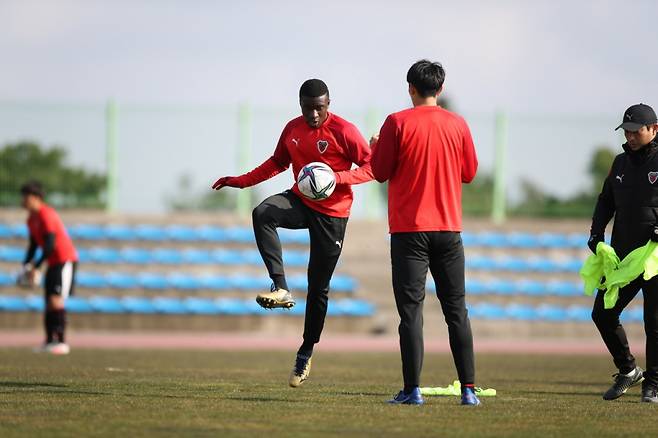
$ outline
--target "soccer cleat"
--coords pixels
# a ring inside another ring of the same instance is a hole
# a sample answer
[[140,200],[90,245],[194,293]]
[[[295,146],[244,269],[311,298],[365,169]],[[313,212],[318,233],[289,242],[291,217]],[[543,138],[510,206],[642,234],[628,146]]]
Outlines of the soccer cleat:
[[291,372],[289,379],[289,385],[292,387],[299,387],[308,377],[310,373],[312,358],[299,355],[297,354],[295,364]]
[[658,403],[658,387],[651,385],[643,385],[642,391],[641,402],[652,403]]
[[480,400],[476,395],[474,389],[471,387],[464,387],[462,391],[461,400],[461,405],[473,406],[477,406],[481,404]]
[[290,309],[296,304],[290,292],[284,289],[275,288],[273,284],[270,292],[258,294],[255,301],[262,307],[266,309],[283,308]]
[[65,343],[54,343],[52,344],[48,344],[47,348],[47,352],[54,355],[66,355],[70,353],[70,347]]
[[387,401],[388,404],[397,404],[416,405],[420,405],[424,404],[424,400],[418,387],[415,387],[411,392],[407,394],[403,390],[398,393],[395,397]]
[[613,400],[620,397],[631,387],[643,381],[643,369],[637,366],[629,375],[617,373],[612,376],[616,379],[615,380],[612,386],[604,393],[603,398],[605,400]]

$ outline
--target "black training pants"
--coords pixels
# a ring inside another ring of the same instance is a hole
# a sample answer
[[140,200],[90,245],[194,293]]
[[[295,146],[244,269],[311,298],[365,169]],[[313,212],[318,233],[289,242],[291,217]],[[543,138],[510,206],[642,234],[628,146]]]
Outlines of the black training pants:
[[307,207],[291,190],[286,192],[268,197],[260,205],[255,208],[252,215],[254,231],[258,248],[271,278],[284,274],[281,243],[276,228],[299,229],[308,229],[310,238],[310,256],[308,268],[308,292],[306,306],[303,341],[315,343],[319,342],[327,311],[329,284],[341,252],[348,218],[329,217]]
[[605,291],[599,290],[596,297],[592,313],[592,317],[607,347],[613,358],[614,363],[621,371],[628,372],[636,366],[634,357],[631,353],[625,331],[620,322],[619,317],[623,310],[638,293],[641,288],[644,296],[644,324],[646,336],[646,367],[645,380],[654,386],[658,386],[658,276],[646,281],[640,276],[625,287],[620,289],[617,304],[611,309],[604,309],[604,303],[603,299]]
[[391,235],[391,252],[393,287],[397,307],[400,317],[399,332],[404,384],[408,386],[419,386],[424,353],[423,332],[423,305],[428,267],[435,282],[437,293],[448,328],[450,346],[460,382],[464,384],[474,384],[474,359],[472,333],[465,303],[465,291],[464,252],[460,232],[425,232],[397,233]]

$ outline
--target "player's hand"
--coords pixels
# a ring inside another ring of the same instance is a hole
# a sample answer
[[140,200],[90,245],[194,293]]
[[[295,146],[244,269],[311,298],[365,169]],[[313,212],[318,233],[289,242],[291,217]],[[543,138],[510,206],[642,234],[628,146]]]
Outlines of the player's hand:
[[599,242],[603,242],[605,237],[601,234],[596,233],[592,233],[589,238],[587,244],[590,250],[595,254],[596,254],[596,248]]
[[227,176],[226,177],[222,177],[217,180],[212,186],[212,189],[216,190],[220,190],[221,188],[226,186],[230,187],[234,187],[236,186],[232,185],[232,181],[235,177]]
[[658,224],[654,224],[651,231],[650,240],[656,242],[658,242]]
[[370,138],[369,145],[371,149],[375,147],[379,139],[379,135],[375,134]]

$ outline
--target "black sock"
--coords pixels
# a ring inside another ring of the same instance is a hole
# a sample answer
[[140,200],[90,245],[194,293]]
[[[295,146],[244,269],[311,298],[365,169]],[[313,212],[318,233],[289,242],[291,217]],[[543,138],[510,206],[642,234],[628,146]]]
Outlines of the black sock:
[[46,336],[46,343],[51,343],[54,341],[55,323],[55,312],[51,310],[46,310],[44,314],[44,325]]
[[620,373],[623,374],[628,374],[635,370],[636,367],[634,366],[630,366],[632,367],[624,367],[620,369]]
[[64,343],[65,341],[66,317],[66,309],[59,309],[56,313],[57,317],[56,320],[57,322],[55,332],[59,340],[59,342]]
[[279,289],[283,289],[289,291],[289,290],[285,276],[286,275],[273,275],[271,278],[274,284],[275,288]]
[[404,387],[403,392],[406,394],[410,394],[414,389],[418,387],[418,385],[409,385],[405,384]]
[[310,342],[304,341],[297,353],[299,355],[310,358],[312,356],[313,352],[314,343]]

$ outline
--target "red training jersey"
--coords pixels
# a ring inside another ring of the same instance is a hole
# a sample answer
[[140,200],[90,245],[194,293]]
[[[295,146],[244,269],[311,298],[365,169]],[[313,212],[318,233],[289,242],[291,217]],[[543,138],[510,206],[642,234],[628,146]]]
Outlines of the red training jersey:
[[77,252],[59,216],[53,208],[46,204],[43,204],[39,211],[30,214],[27,220],[27,224],[30,236],[39,246],[43,248],[45,235],[52,233],[55,235],[55,241],[54,248],[47,261],[50,266],[57,264],[62,264],[69,261],[77,261],[78,257]]
[[438,106],[419,106],[389,115],[381,129],[379,139],[374,149],[371,163],[374,176],[380,183],[389,179],[388,198],[389,233],[433,231],[462,231],[461,184],[470,182],[474,178],[478,165],[476,153],[469,128],[463,118]]
[[[371,181],[373,176],[370,164],[371,149],[355,126],[336,115],[329,113],[324,123],[318,128],[311,128],[301,116],[292,120],[285,126],[274,152],[273,156],[252,171],[238,177],[232,177],[233,186],[242,188],[252,186],[283,172],[292,164],[294,183],[292,189],[308,207],[323,214],[334,217],[348,217],[353,199],[351,185]],[[297,187],[296,178],[301,168],[311,162],[324,162],[335,172],[336,187],[332,195],[321,201],[313,201],[303,196]],[[352,163],[360,166],[352,169]]]

